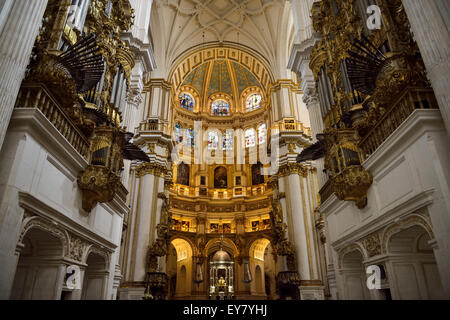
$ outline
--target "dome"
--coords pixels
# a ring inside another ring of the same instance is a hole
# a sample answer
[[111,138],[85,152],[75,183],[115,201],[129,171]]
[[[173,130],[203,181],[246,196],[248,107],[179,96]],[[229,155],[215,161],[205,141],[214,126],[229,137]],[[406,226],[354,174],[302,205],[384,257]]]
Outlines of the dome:
[[223,250],[218,250],[214,255],[212,259],[213,262],[231,262],[231,258],[229,254]]

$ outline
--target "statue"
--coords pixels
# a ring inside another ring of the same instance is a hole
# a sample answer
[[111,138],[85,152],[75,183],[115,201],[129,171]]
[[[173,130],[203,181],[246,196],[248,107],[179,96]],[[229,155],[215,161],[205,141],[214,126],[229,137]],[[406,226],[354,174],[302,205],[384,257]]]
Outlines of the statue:
[[226,282],[224,278],[221,276],[218,281],[218,284],[219,288],[224,288],[226,286]]

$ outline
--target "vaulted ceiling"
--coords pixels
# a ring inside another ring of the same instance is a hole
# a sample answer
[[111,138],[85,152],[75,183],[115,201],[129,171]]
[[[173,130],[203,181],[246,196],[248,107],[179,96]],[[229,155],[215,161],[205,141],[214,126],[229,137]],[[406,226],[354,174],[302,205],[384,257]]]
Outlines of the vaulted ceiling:
[[152,11],[152,33],[154,41],[156,61],[158,66],[157,72],[164,78],[172,67],[172,65],[181,54],[203,44],[218,43],[216,44],[232,43],[250,48],[265,58],[275,74],[282,78],[285,72],[290,48],[294,38],[294,30],[290,4],[285,0],[154,0]]

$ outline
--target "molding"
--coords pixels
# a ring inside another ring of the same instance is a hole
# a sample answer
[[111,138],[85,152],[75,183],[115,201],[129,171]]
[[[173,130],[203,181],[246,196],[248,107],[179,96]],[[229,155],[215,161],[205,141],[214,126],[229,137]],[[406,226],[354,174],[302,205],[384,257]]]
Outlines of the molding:
[[154,55],[153,47],[149,44],[144,43],[139,39],[133,36],[131,32],[126,32],[121,35],[121,39],[127,42],[136,56],[136,61],[141,57],[144,62],[145,72],[151,72],[157,68],[156,61]]
[[119,246],[100,236],[95,232],[75,221],[66,215],[46,204],[31,194],[24,192],[19,192],[19,206],[30,212],[47,219],[53,223],[53,224],[60,225],[73,234],[90,241],[91,242],[101,248],[104,248],[112,253]]
[[[380,213],[376,218],[364,224],[359,225],[358,228],[330,243],[333,248],[338,249],[350,243],[354,243],[371,234],[378,231],[384,227],[397,220],[400,220],[412,214],[416,214],[419,210],[428,206],[433,202],[433,197],[434,189],[430,189],[422,192],[412,197],[411,198],[395,207]],[[325,213],[321,206],[320,211],[327,216],[332,213]],[[340,201],[334,196],[329,198],[335,198],[339,203]],[[337,211],[338,210],[334,210],[333,213]]]
[[30,134],[52,157],[56,159],[68,170],[75,176],[77,176],[83,171],[84,171],[88,164],[87,160],[80,154],[73,147],[65,138],[42,113],[39,109],[23,108],[14,109],[9,126],[9,132],[13,132]]
[[402,153],[416,141],[423,137],[428,132],[444,132],[445,129],[440,110],[436,109],[431,110],[419,109],[413,112],[381,145],[373,154],[368,157],[362,165],[367,170],[373,172],[378,167],[382,167],[383,163],[381,162],[388,162],[389,160],[398,156]]

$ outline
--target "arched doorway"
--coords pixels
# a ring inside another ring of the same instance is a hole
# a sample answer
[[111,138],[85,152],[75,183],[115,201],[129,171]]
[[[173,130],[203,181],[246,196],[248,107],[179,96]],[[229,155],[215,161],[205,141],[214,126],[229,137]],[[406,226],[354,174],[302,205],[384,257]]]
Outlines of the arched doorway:
[[269,240],[265,238],[261,238],[254,241],[250,247],[249,253],[250,257],[250,266],[254,276],[250,288],[252,296],[259,299],[275,299],[276,291],[276,270],[275,261],[273,255],[272,247]]
[[193,271],[192,266],[192,260],[193,252],[191,244],[184,239],[177,238],[171,241],[168,254],[166,260],[166,271],[169,278],[169,297],[173,299],[190,299],[192,292],[192,275]]
[[388,241],[387,250],[389,258],[386,264],[388,273],[388,278],[390,285],[393,299],[405,300],[430,299],[441,299],[445,296],[441,280],[437,266],[433,250],[429,243],[431,239],[429,233],[421,226],[415,225],[392,235]]
[[17,267],[10,298],[16,300],[56,300],[60,299],[63,285],[66,267],[63,261],[64,250],[62,241],[56,236],[38,228],[33,228],[27,232],[22,241],[24,246],[20,254]]
[[342,267],[340,271],[342,275],[342,280],[345,285],[344,299],[349,300],[366,300],[370,299],[370,295],[367,288],[366,283],[366,274],[365,269],[363,263],[363,254],[358,250],[356,249],[345,254],[342,258]]
[[86,262],[87,266],[85,270],[82,291],[81,300],[101,300],[106,299],[106,294],[109,272],[105,258],[105,257],[97,253],[91,252],[88,256]]

